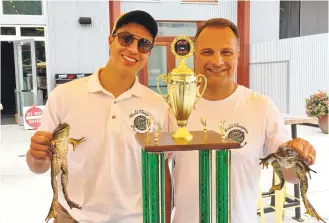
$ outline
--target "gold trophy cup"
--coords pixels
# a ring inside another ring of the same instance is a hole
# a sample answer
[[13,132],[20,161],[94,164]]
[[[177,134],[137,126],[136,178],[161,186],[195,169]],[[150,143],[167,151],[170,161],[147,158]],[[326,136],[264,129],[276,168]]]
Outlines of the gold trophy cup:
[[[184,60],[192,55],[194,51],[194,46],[192,41],[189,37],[183,36],[177,36],[173,41],[171,45],[171,50],[174,55],[176,59],[180,60],[178,67],[174,68],[169,74],[162,74],[158,76],[157,81],[157,88],[159,92],[165,100],[169,105],[173,112],[177,121],[178,127],[177,131],[173,133],[172,137],[176,142],[178,141],[183,142],[190,141],[193,137],[189,130],[188,130],[186,126],[190,115],[196,103],[197,103],[204,93],[207,85],[207,80],[205,76],[201,74],[196,75],[192,69],[188,68],[184,61]],[[163,94],[159,86],[161,80],[167,84],[167,94]],[[204,87],[201,93],[198,96],[198,82],[202,82],[202,78],[204,81]]]

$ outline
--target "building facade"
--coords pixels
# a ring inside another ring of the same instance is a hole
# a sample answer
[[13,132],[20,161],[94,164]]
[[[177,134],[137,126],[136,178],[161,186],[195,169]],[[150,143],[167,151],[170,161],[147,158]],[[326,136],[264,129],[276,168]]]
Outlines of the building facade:
[[[97,1],[6,1],[0,3],[1,45],[2,62],[1,103],[4,108],[2,112],[3,116],[17,114],[22,117],[22,107],[34,104],[44,105],[50,92],[55,86],[56,82],[55,77],[60,74],[89,74],[94,72],[96,68],[105,65],[109,57],[108,36],[115,19],[113,8],[116,7],[116,14],[138,9],[145,10],[154,16],[159,25],[159,41],[154,49],[148,64],[139,75],[144,84],[155,90],[155,78],[160,74],[169,72],[177,63],[168,49],[173,37],[179,35],[194,36],[198,26],[205,20],[216,17],[224,17],[239,25],[245,22],[249,24],[248,32],[243,34],[247,53],[241,61],[249,64],[249,70],[241,72],[247,74],[247,82],[248,87],[270,96],[278,105],[281,112],[304,116],[304,98],[320,89],[324,90],[328,85],[328,50],[328,2],[318,1],[251,1],[248,9],[250,14],[245,21],[241,17],[241,2],[230,0],[180,0],[176,1],[164,0],[127,1],[123,0],[119,2]],[[188,66],[193,67],[193,57],[187,60]],[[86,25],[80,19],[91,20]]]

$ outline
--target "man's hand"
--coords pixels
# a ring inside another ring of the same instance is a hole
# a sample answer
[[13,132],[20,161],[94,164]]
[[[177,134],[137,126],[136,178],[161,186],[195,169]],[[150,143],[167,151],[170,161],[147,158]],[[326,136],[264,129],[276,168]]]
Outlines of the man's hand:
[[31,137],[31,141],[30,148],[27,153],[26,160],[29,167],[32,172],[39,174],[45,173],[49,168],[50,166],[50,160],[52,155],[51,152],[50,148],[50,144],[52,137],[51,133],[42,131],[38,131]]
[[42,131],[38,131],[31,137],[30,152],[31,156],[35,159],[40,160],[46,160],[50,158],[51,156],[50,145],[50,141],[52,138],[52,137],[51,133]]
[[299,155],[299,158],[305,161],[308,165],[312,165],[315,163],[316,157],[316,152],[312,145],[307,141],[303,139],[299,138],[296,138],[280,145],[280,147],[289,147],[293,148]]

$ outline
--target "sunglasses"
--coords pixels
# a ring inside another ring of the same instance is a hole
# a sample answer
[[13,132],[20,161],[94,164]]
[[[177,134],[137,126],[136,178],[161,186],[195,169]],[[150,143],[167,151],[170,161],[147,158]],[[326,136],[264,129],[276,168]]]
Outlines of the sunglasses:
[[138,50],[139,52],[145,54],[143,53],[148,53],[153,47],[153,43],[146,39],[135,35],[128,32],[122,32],[118,33],[112,35],[114,36],[118,36],[118,41],[121,46],[127,47],[130,46],[136,39],[138,42],[138,46],[137,44]]

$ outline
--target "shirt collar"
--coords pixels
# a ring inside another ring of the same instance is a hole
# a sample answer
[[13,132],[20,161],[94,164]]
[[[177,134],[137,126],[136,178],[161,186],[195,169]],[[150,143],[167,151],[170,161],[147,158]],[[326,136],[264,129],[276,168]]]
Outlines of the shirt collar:
[[[99,74],[103,67],[99,68],[98,68],[95,73],[91,75],[89,80],[88,81],[88,92],[93,93],[101,91],[102,92],[107,92],[100,83],[99,78]],[[142,95],[142,87],[139,81],[137,74],[133,85],[128,91],[131,95],[136,95],[134,96],[141,97]]]

